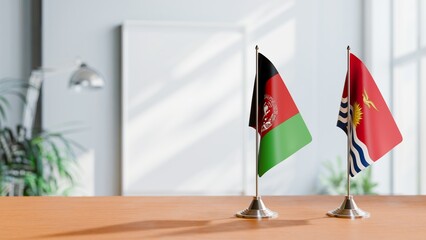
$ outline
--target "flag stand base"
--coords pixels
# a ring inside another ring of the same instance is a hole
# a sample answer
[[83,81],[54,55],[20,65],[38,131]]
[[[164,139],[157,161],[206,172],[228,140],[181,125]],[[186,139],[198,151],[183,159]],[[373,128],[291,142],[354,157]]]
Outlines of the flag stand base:
[[279,215],[277,213],[272,211],[267,208],[261,199],[260,195],[259,197],[253,197],[253,199],[249,207],[246,209],[237,213],[236,216],[242,218],[255,218],[259,219],[266,218],[275,218]]
[[371,215],[369,213],[362,210],[357,206],[354,200],[352,195],[348,195],[350,196],[345,196],[345,198],[341,206],[338,208],[334,210],[327,212],[327,215],[331,217],[345,218],[349,218],[353,219],[358,218],[367,218]]

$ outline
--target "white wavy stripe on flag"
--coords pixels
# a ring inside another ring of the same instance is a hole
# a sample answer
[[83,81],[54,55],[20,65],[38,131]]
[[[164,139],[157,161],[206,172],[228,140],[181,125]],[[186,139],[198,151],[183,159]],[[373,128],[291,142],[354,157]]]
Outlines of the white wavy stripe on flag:
[[356,171],[353,164],[351,163],[353,162],[352,155],[349,155],[350,165],[350,169],[352,176],[356,176],[354,175],[358,173]]
[[343,118],[343,117],[339,115],[338,117],[338,121],[339,121],[346,124],[347,122],[347,118]]
[[[339,111],[344,114],[346,114],[348,111],[348,107],[340,107]],[[341,121],[343,123],[347,123],[347,117],[345,118],[341,116],[340,115],[339,113],[338,120],[339,121]],[[342,104],[346,104],[348,102],[348,98],[342,98],[341,103]]]
[[[343,113],[347,113],[348,109],[347,107],[343,108],[345,107],[340,107],[340,111]],[[341,104],[346,104],[348,102],[348,98],[346,97],[347,98],[342,98],[341,100]]]
[[[368,166],[375,162],[371,160],[367,146],[362,142],[358,139],[356,132],[352,130],[352,134],[354,134],[354,142],[360,147],[362,152],[364,156],[365,161],[367,162]],[[360,171],[361,171],[366,168],[361,162],[360,154],[359,152],[354,146],[351,141],[351,149],[355,156],[355,163]],[[355,175],[358,173],[353,165],[352,156],[350,156],[351,170],[352,174]]]
[[[365,170],[365,167],[361,162],[359,153],[351,143],[351,150],[352,152],[355,156],[355,161],[358,168],[361,172],[364,168]],[[351,171],[353,175],[357,174],[357,170],[356,172],[354,165],[353,167],[353,162],[352,155],[350,155],[351,169]]]
[[360,140],[359,140],[357,136],[356,131],[352,132],[355,134],[354,137],[354,139],[357,144],[362,150],[364,154],[364,157],[367,163],[370,165],[375,162],[370,158],[368,149],[366,145]]

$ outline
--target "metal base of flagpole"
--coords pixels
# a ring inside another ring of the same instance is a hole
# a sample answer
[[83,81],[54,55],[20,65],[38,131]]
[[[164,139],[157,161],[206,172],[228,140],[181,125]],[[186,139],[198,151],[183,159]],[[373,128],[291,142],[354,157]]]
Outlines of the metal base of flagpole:
[[275,218],[279,215],[277,213],[272,211],[267,208],[261,199],[261,197],[253,197],[253,199],[249,207],[246,209],[237,213],[236,216],[242,218],[255,218],[259,219],[264,218]]
[[348,195],[350,196],[345,196],[345,198],[341,206],[338,208],[334,210],[327,212],[327,215],[331,217],[345,218],[349,218],[353,219],[358,218],[367,218],[371,215],[369,213],[362,210],[357,206],[354,200],[352,195]]

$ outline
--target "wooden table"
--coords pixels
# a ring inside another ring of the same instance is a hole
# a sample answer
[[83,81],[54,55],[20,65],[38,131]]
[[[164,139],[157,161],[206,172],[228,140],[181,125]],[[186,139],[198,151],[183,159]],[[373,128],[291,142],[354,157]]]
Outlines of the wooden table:
[[426,239],[426,196],[355,196],[356,201],[361,208],[371,213],[370,219],[351,220],[326,217],[325,212],[339,206],[344,197],[340,196],[291,196],[287,197],[263,197],[265,204],[271,209],[279,213],[279,217],[271,220],[250,220],[233,217],[236,212],[247,207],[252,197],[69,197],[30,197],[0,198],[0,239],[156,239],[263,239],[267,240],[278,239],[381,239]]

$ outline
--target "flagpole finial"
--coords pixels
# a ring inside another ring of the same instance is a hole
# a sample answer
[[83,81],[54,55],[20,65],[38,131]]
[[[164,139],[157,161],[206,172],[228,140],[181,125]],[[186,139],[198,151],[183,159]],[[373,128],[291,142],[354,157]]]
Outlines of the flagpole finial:
[[351,50],[350,46],[348,44],[347,49],[347,50]]
[[258,50],[259,48],[257,44],[255,47],[255,50]]

